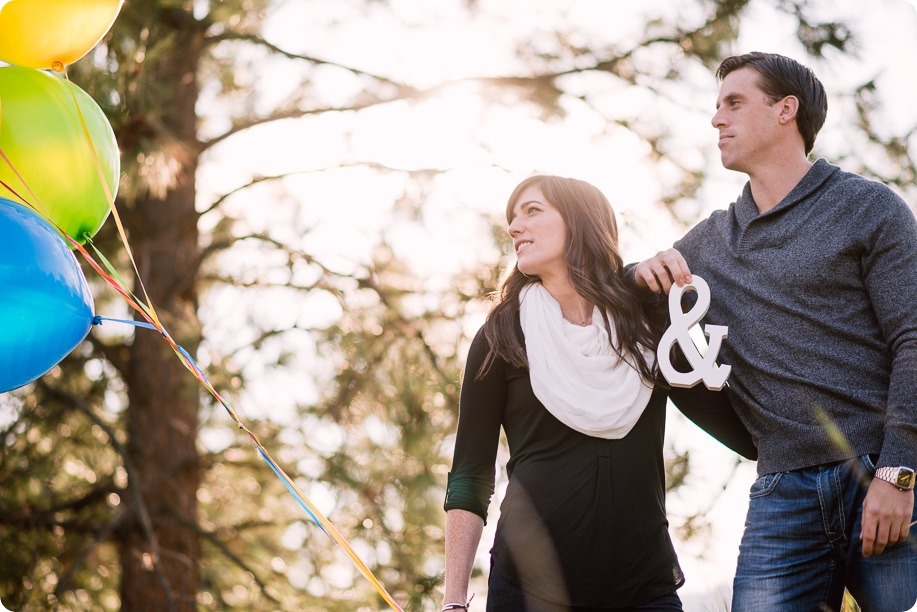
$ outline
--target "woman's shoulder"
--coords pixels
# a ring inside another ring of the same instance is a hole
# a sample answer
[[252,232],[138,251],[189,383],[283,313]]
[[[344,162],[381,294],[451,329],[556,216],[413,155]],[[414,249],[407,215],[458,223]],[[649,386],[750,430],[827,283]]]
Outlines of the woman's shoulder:
[[[496,328],[499,323],[491,320],[490,315],[479,328],[475,334],[472,341],[472,346],[479,344],[489,349],[493,341],[497,339],[495,337]],[[524,335],[521,324],[520,318],[516,316],[513,322],[513,330],[519,341],[524,343]]]
[[[467,353],[466,367],[474,367],[479,370],[483,364],[487,363],[486,371],[497,370],[503,374],[518,367],[511,365],[513,351],[517,350],[506,336],[507,334],[499,329],[498,324],[488,319],[477,331],[473,337]],[[520,322],[517,317],[513,324],[513,329],[517,340],[523,351],[525,346],[525,338]]]
[[488,336],[487,328],[489,324],[485,321],[478,329],[472,338],[470,346],[470,350],[484,350],[485,352],[489,350],[491,345],[491,342]]
[[491,342],[488,337],[486,321],[477,331],[473,337],[468,349],[467,360],[468,365],[475,364],[476,367],[483,363],[487,356],[491,351]]

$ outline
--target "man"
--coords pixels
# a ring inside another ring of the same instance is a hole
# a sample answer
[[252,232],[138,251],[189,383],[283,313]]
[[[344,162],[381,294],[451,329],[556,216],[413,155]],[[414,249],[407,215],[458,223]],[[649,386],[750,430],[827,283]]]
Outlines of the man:
[[716,73],[722,83],[712,124],[718,131],[722,163],[726,168],[748,174],[749,180],[737,202],[702,221],[669,250],[639,264],[634,270],[635,282],[658,293],[691,282],[691,271],[708,281],[713,299],[705,322],[729,326],[729,337],[720,352],[720,362],[731,365],[729,396],[759,447],[758,479],[751,488],[749,508],[734,584],[733,611],[839,610],[845,586],[864,610],[908,610],[917,599],[917,539],[909,535],[914,517],[914,469],[917,465],[917,222],[905,203],[886,186],[840,170],[822,159],[812,163],[807,158],[828,109],[824,88],[811,71],[785,56],[751,53],[726,59]]

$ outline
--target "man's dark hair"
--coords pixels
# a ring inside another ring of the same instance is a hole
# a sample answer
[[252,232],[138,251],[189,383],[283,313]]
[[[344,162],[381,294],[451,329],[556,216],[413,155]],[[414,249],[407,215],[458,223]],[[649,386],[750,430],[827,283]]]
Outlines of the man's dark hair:
[[791,95],[796,97],[799,102],[796,120],[797,127],[804,141],[806,156],[813,148],[815,139],[819,131],[824,124],[827,112],[827,96],[823,85],[810,69],[787,57],[776,54],[757,52],[752,52],[742,55],[729,57],[720,64],[716,74],[718,79],[723,80],[730,72],[745,67],[751,68],[760,74],[759,84],[765,94],[775,102]]

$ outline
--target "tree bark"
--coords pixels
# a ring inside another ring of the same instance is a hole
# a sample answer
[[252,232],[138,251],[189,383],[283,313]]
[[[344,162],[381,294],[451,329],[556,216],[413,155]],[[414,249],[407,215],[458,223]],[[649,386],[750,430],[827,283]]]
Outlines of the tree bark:
[[[131,352],[126,377],[129,408],[126,412],[127,448],[132,468],[125,503],[132,510],[119,541],[122,568],[121,597],[123,610],[193,610],[200,581],[200,543],[197,528],[197,490],[200,482],[197,442],[201,387],[158,333],[138,328]],[[174,50],[148,66],[147,75],[163,89],[164,105],[155,137],[180,168],[172,185],[162,194],[150,193],[126,206],[125,220],[141,277],[159,317],[176,342],[194,356],[199,345],[201,333],[197,312],[196,266],[200,251],[197,224],[195,178],[197,164],[195,104],[198,96],[197,69],[203,43],[202,33],[176,24]],[[144,299],[138,283],[134,294]],[[187,283],[189,271],[196,276]]]

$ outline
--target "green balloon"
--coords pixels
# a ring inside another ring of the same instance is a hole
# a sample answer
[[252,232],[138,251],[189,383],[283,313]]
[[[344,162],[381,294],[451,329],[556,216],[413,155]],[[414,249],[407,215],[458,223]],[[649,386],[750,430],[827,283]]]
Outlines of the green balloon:
[[97,232],[109,214],[110,208],[87,137],[87,131],[97,156],[99,165],[112,197],[116,194],[120,171],[120,156],[112,127],[101,109],[91,97],[78,87],[65,79],[40,70],[22,67],[0,67],[0,149],[9,159],[16,172],[0,157],[0,179],[7,185],[0,184],[0,196],[28,203],[76,240],[82,243]]

